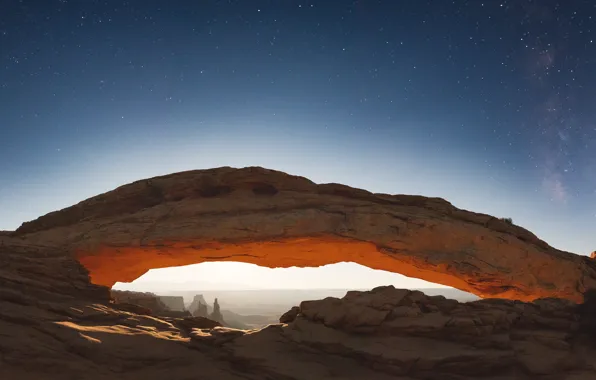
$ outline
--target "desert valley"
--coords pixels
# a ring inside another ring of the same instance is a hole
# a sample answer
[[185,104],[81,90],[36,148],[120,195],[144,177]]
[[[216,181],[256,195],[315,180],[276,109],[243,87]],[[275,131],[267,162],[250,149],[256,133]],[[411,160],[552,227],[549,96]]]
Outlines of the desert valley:
[[[155,284],[150,287],[158,289],[153,291],[136,291],[112,289],[112,297],[116,303],[130,303],[146,306],[156,315],[167,316],[177,315],[186,317],[197,316],[210,318],[219,322],[224,326],[241,329],[249,329],[262,328],[270,324],[278,323],[281,316],[288,310],[303,301],[321,299],[329,297],[342,298],[351,290],[366,291],[371,289],[272,289],[248,290],[244,289],[234,290],[168,290],[167,284]],[[471,294],[448,288],[425,288],[416,290],[421,291],[427,295],[442,296],[462,302],[474,301],[479,298]],[[213,315],[215,307],[216,299],[221,310]]]

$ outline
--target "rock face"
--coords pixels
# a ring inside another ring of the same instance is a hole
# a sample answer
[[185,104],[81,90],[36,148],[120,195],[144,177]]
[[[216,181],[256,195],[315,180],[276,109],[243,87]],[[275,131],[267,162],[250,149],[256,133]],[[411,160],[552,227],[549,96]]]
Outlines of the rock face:
[[159,296],[155,294],[147,292],[140,292],[112,290],[111,293],[114,303],[113,307],[119,310],[128,311],[139,314],[150,315],[161,317],[176,317],[180,318],[191,317],[191,313],[184,309],[183,297]]
[[207,303],[203,295],[202,294],[198,294],[194,296],[193,300],[189,306],[188,309],[194,317],[195,316],[208,317],[209,313]]
[[163,302],[170,310],[175,311],[186,311],[184,304],[184,300],[183,297],[179,296],[158,296],[162,303]]
[[220,308],[220,306],[216,297],[214,301],[213,311],[210,316],[210,319],[218,322],[222,324],[225,324]]
[[30,245],[20,239],[0,238],[0,379],[43,380],[79,379],[90,380],[159,380],[163,379],[274,380],[364,379],[385,380],[512,380],[592,380],[596,378],[596,349],[594,330],[585,327],[596,326],[595,303],[578,306],[569,301],[549,299],[528,303],[503,300],[483,300],[463,304],[440,297],[428,297],[419,292],[383,287],[367,292],[350,292],[342,299],[331,298],[303,302],[284,317],[285,322],[257,330],[238,330],[219,326],[217,322],[201,318],[172,318],[143,315],[115,308],[108,288],[92,284],[85,269],[64,251],[50,247]]
[[300,312],[300,307],[296,306],[295,306],[281,316],[279,320],[280,323],[289,323],[294,321],[297,316]]
[[72,253],[89,271],[93,282],[110,287],[117,281],[130,282],[153,268],[193,264],[205,261],[241,261],[268,267],[317,266],[344,261],[351,261],[373,268],[395,272],[450,286],[485,297],[496,297],[529,301],[543,297],[558,297],[580,302],[586,289],[596,288],[596,263],[588,258],[554,249],[527,230],[491,216],[461,210],[442,199],[416,196],[375,194],[337,184],[318,185],[304,178],[261,168],[220,168],[179,173],[135,182],[24,224],[13,235],[32,243],[63,248]]
[[[304,179],[262,169],[219,169],[211,171],[189,172],[131,184],[25,225],[16,233],[0,233],[0,379],[171,380],[204,379],[239,380],[395,379],[400,380],[596,380],[596,292],[593,260],[555,250],[526,231],[493,218],[456,209],[445,201],[417,197],[377,195],[336,185],[315,185]],[[302,302],[281,317],[281,323],[254,330],[234,330],[208,318],[154,315],[148,307],[128,302],[101,285],[134,278],[147,269],[203,260],[241,260],[269,266],[312,265],[347,260],[454,285],[478,294],[536,300],[532,303],[495,299],[461,303],[438,296],[429,297],[420,292],[381,286],[369,292],[348,292],[345,297]],[[567,299],[535,299],[542,295],[556,295]]]
[[207,305],[199,302],[194,310],[194,311],[191,312],[193,316],[208,317],[209,313]]
[[112,298],[116,304],[134,304],[151,310],[151,312],[159,315],[169,310],[166,304],[161,301],[160,297],[152,293],[146,292],[121,291],[117,290],[111,290],[111,294]]
[[[503,300],[484,300],[462,304],[441,296],[429,297],[420,292],[390,287],[378,287],[369,292],[348,292],[343,299],[331,298],[315,301],[306,301],[282,317],[290,325],[275,328],[290,341],[342,356],[354,357],[385,374],[407,378],[434,379],[523,379],[550,375],[549,379],[583,379],[596,378],[596,360],[592,357],[595,345],[579,348],[583,333],[579,329],[581,318],[574,303],[558,299],[542,299],[532,304]],[[592,321],[596,318],[592,313],[588,318]]]
[[199,307],[199,305],[207,305],[207,303],[203,295],[201,294],[196,294],[193,298],[192,302],[189,304],[188,309],[191,313],[194,313]]

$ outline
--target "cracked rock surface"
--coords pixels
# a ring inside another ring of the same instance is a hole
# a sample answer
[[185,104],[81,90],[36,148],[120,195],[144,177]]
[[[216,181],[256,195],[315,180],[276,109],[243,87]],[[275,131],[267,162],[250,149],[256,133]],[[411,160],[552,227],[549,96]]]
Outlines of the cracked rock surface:
[[[179,380],[203,379],[240,380],[387,379],[410,380],[596,380],[596,326],[595,265],[592,259],[556,250],[527,231],[490,216],[457,209],[444,200],[412,196],[375,194],[335,184],[317,185],[303,178],[260,168],[223,168],[181,173],[135,182],[24,224],[17,232],[0,232],[0,379]],[[223,327],[207,319],[156,316],[147,304],[114,303],[109,287],[117,281],[131,281],[151,268],[198,263],[207,260],[245,261],[264,266],[316,266],[345,260],[453,286],[483,296],[500,297],[465,303],[392,287],[380,287],[367,292],[348,292],[345,297],[304,301],[281,316],[280,323],[256,330],[239,330]]]
[[89,270],[93,282],[110,287],[118,281],[127,282],[134,280],[153,268],[194,264],[205,261],[241,261],[268,267],[315,266],[348,261],[453,287],[482,296],[530,301],[539,298],[554,297],[582,302],[585,290],[596,287],[596,262],[588,257],[557,250],[524,229],[492,216],[461,210],[442,199],[417,196],[377,194],[337,184],[315,184],[307,179],[257,167],[238,169],[224,167],[178,173],[135,182],[23,224],[13,235],[32,243],[59,247],[73,255]]
[[580,305],[562,299],[542,299],[531,303],[493,299],[462,303],[439,296],[429,297],[418,291],[381,287],[368,292],[348,292],[345,297],[305,301],[284,315],[281,323],[258,330],[239,330],[210,325],[212,321],[188,318],[164,318],[117,309],[111,300],[108,288],[91,284],[84,267],[55,248],[24,244],[20,239],[0,237],[0,379],[90,379],[167,379],[176,380],[205,379],[303,380],[322,379],[371,379],[432,380],[492,379],[588,380],[596,378],[596,358],[594,305]]

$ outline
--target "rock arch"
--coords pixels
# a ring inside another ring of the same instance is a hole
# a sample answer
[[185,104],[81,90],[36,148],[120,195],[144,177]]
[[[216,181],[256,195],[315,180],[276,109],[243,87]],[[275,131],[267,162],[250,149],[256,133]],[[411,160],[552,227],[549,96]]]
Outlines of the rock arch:
[[451,286],[484,297],[498,297],[528,301],[545,297],[561,297],[580,302],[587,288],[596,288],[596,266],[589,258],[554,249],[527,230],[490,216],[461,210],[442,199],[417,196],[376,194],[337,184],[316,184],[305,178],[256,167],[237,169],[225,167],[213,169],[183,172],[135,182],[23,224],[14,234],[35,243],[65,247],[89,270],[92,282],[111,287],[116,281],[131,282],[152,268],[194,264],[206,261],[240,261],[268,267],[315,266],[347,261]]

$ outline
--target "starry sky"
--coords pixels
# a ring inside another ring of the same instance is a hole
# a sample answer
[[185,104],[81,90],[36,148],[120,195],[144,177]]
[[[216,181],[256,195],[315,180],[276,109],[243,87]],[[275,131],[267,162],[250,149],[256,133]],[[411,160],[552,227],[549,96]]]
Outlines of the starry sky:
[[142,0],[2,0],[0,18],[0,229],[16,229],[20,223],[137,179],[184,170],[223,166],[263,166],[305,176],[317,182],[339,182],[376,192],[418,194],[443,197],[458,207],[512,219],[558,248],[586,255],[596,249],[596,106],[596,5],[592,1],[514,0],[426,0],[408,1],[280,0],[172,1]]

